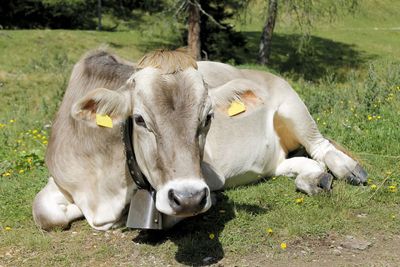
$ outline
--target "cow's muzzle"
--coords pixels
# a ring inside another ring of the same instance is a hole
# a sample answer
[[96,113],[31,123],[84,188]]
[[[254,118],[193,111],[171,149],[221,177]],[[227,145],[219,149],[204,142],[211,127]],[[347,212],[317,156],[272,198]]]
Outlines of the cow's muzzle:
[[208,186],[202,179],[190,180],[183,179],[169,182],[158,191],[156,197],[156,206],[159,211],[165,214],[182,217],[186,217],[195,215],[204,212],[210,208],[211,204],[210,191]]
[[178,214],[197,214],[203,210],[207,202],[208,192],[207,188],[197,191],[181,191],[170,189],[168,193],[168,197],[169,203],[173,210]]

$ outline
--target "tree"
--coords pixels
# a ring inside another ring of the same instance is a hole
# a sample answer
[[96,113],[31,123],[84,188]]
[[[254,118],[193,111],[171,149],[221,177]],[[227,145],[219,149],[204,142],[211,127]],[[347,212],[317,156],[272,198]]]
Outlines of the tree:
[[[279,2],[278,0],[268,0],[268,15],[262,31],[259,48],[258,61],[260,64],[267,65],[270,63],[270,57],[272,46],[272,38],[278,13],[278,8],[283,11],[279,13],[288,15],[295,18],[302,34],[303,40],[307,40],[310,36],[310,30],[312,27],[314,20],[333,20],[341,14],[339,13],[349,13],[354,12],[357,8],[359,0],[321,0],[317,1],[305,0],[287,0]],[[299,49],[300,51],[304,42],[299,45]]]
[[197,60],[201,60],[201,50],[200,27],[200,15],[199,4],[195,1],[189,1],[188,10],[188,36],[187,40],[188,46],[189,51],[193,58]]
[[240,62],[239,49],[243,50],[246,42],[245,38],[240,32],[236,32],[233,27],[228,21],[241,9],[247,6],[248,0],[227,0],[223,1],[213,0],[182,0],[178,2],[179,8],[176,8],[176,14],[185,9],[184,13],[187,23],[187,30],[184,34],[189,50],[196,59],[209,58],[216,60],[236,62]]
[[9,29],[16,28],[44,28],[85,29],[100,29],[105,27],[101,23],[102,14],[109,14],[119,19],[128,21],[132,19],[132,10],[143,10],[150,13],[155,12],[159,12],[164,9],[166,4],[163,3],[168,0],[109,0],[105,1],[97,0],[11,0],[9,1],[2,1],[0,5],[0,28],[5,28]]
[[267,17],[262,33],[259,47],[259,51],[258,62],[263,65],[268,65],[270,56],[272,41],[272,37],[275,26],[276,19],[277,15],[277,10],[278,0],[269,0],[268,16]]
[[102,21],[101,23],[102,17],[102,4],[101,0],[98,0],[97,6],[98,10],[97,9],[98,21],[98,28],[97,26],[98,31],[101,31],[102,29]]

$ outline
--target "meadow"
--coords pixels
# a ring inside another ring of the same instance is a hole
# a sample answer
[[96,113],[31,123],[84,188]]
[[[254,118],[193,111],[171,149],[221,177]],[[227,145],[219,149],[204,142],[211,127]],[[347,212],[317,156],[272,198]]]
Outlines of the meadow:
[[[146,52],[157,47],[173,47],[177,37],[173,31],[153,27],[151,35],[140,29],[109,32],[55,30],[26,30],[0,31],[0,169],[0,266],[20,266],[165,265],[198,265],[213,264],[246,266],[322,264],[340,266],[353,264],[395,266],[400,260],[400,130],[400,30],[397,17],[400,4],[396,1],[384,0],[374,10],[369,0],[356,15],[348,15],[338,21],[316,25],[310,41],[311,52],[302,56],[295,53],[294,40],[299,37],[286,23],[278,24],[273,47],[272,64],[269,69],[256,65],[254,60],[262,22],[256,19],[236,27],[247,35],[249,42],[247,60],[241,67],[262,69],[277,73],[289,81],[305,102],[323,134],[343,145],[353,153],[369,173],[368,185],[359,188],[336,180],[332,192],[310,197],[295,191],[293,180],[287,177],[271,177],[255,185],[244,186],[219,193],[217,205],[203,215],[185,221],[171,230],[160,233],[152,233],[123,229],[101,232],[93,231],[84,220],[73,223],[70,230],[45,233],[35,227],[31,214],[31,206],[34,195],[47,183],[48,173],[44,163],[44,156],[52,121],[62,98],[73,64],[87,51],[106,44],[109,50],[131,61],[137,60]],[[365,250],[339,248],[348,235],[370,242],[371,246]]]

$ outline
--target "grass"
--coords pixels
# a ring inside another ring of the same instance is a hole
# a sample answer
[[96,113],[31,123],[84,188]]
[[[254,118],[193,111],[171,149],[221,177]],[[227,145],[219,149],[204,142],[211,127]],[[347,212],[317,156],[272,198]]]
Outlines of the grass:
[[[370,29],[396,27],[395,16],[388,4],[399,5],[396,1],[380,1],[387,12],[370,13],[369,1],[356,17],[348,16],[332,25],[318,25],[313,33],[314,53],[308,58],[295,58],[293,39],[297,36],[284,25],[278,29],[275,40],[272,71],[284,75],[303,98],[324,134],[346,146],[359,158],[370,174],[369,186],[355,187],[336,180],[332,194],[308,197],[296,192],[292,179],[284,177],[271,178],[255,185],[246,186],[219,193],[217,206],[204,215],[185,221],[172,230],[157,234],[134,231],[116,230],[105,233],[93,231],[84,221],[74,223],[69,231],[58,231],[47,234],[40,232],[34,225],[31,215],[31,204],[35,195],[46,183],[48,175],[44,162],[44,154],[52,120],[60,102],[73,65],[84,52],[105,43],[116,53],[130,60],[136,60],[145,52],[158,46],[172,47],[176,38],[171,32],[166,39],[160,32],[155,39],[139,30],[116,32],[69,31],[60,30],[0,31],[0,141],[3,145],[0,152],[0,265],[93,265],[97,264],[134,265],[188,264],[193,265],[202,264],[204,258],[211,257],[214,263],[225,257],[233,262],[247,255],[257,255],[269,253],[274,257],[285,257],[285,252],[280,249],[281,242],[288,243],[288,251],[301,239],[350,234],[367,237],[399,235],[400,231],[400,191],[400,154],[398,125],[400,110],[400,57],[399,31]],[[250,40],[249,48],[255,49],[259,31],[254,23],[243,28]],[[264,69],[248,59],[246,67]],[[266,231],[269,227],[274,231],[271,235]],[[302,198],[303,203],[295,203]]]

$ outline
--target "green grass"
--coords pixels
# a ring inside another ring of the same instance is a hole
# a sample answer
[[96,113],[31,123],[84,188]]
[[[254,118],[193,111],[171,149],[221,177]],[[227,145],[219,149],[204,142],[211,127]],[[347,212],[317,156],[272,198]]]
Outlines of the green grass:
[[[145,52],[158,46],[171,47],[176,39],[174,32],[158,33],[155,39],[139,30],[118,32],[66,31],[62,30],[0,31],[0,142],[3,146],[0,151],[0,265],[70,265],[119,264],[134,265],[135,261],[146,265],[163,264],[201,264],[204,257],[240,259],[244,255],[271,253],[278,258],[282,253],[278,244],[287,241],[289,249],[298,240],[335,234],[339,235],[352,234],[370,237],[400,233],[400,192],[390,192],[389,185],[400,186],[400,133],[398,126],[400,111],[400,31],[386,30],[371,30],[372,27],[388,28],[396,26],[394,8],[399,6],[396,1],[381,1],[385,8],[376,14],[368,9],[369,1],[357,17],[346,16],[343,20],[332,25],[319,25],[313,34],[314,52],[310,58],[295,58],[293,38],[297,37],[284,25],[278,28],[271,70],[286,77],[305,101],[323,133],[347,147],[359,158],[370,174],[369,187],[354,187],[339,181],[335,181],[333,193],[309,197],[295,191],[293,180],[285,177],[269,179],[257,184],[229,190],[219,194],[217,206],[204,215],[186,221],[158,237],[136,231],[113,231],[106,233],[95,232],[83,221],[74,223],[71,230],[44,234],[35,227],[31,215],[31,204],[35,194],[46,184],[48,172],[44,165],[44,156],[51,123],[62,97],[73,64],[88,50],[106,44],[116,53],[130,60],[136,60]],[[250,39],[249,48],[255,49],[259,30],[253,22],[243,28]],[[249,59],[246,67],[264,69]],[[297,204],[296,199],[304,197],[304,203]],[[273,229],[272,235],[265,231],[269,228]],[[360,219],[359,214],[368,214]],[[370,187],[375,184],[377,191]],[[211,232],[215,237],[210,240]]]

